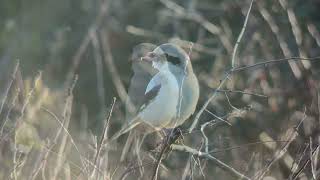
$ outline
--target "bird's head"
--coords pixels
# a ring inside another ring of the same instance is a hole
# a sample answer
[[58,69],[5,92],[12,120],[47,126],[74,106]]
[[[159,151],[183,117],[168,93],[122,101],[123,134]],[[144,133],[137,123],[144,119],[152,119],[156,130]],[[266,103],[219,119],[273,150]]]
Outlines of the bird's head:
[[183,49],[176,45],[171,43],[166,43],[157,47],[151,52],[147,53],[147,55],[141,58],[144,60],[152,62],[153,66],[154,67],[158,69],[165,65],[172,65],[178,69],[182,71],[192,71],[192,67],[190,63],[190,59],[188,55]]

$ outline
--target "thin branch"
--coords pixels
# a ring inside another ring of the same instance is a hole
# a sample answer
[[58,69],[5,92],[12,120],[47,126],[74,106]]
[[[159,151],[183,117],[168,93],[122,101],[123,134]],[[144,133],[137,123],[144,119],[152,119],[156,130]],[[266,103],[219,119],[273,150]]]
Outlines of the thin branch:
[[184,146],[180,145],[172,144],[174,145],[171,145],[172,150],[181,151],[190,153],[199,157],[208,159],[215,163],[218,167],[230,173],[230,175],[231,175],[237,178],[241,178],[246,180],[250,180],[250,178],[239,172],[235,169],[226,164],[213,156],[207,153],[199,151],[190,147],[183,145]]
[[205,144],[205,153],[209,153],[209,149],[208,142],[209,142],[208,138],[204,132],[204,129],[209,125],[210,125],[215,121],[211,122],[213,121],[208,121],[210,122],[207,122],[201,125],[201,132],[203,136],[205,141],[204,140]]
[[97,145],[97,150],[94,160],[94,164],[99,168],[97,164],[97,161],[100,155],[102,147],[104,143],[104,141],[108,139],[107,134],[109,126],[110,118],[111,118],[115,103],[116,103],[116,99],[114,96],[112,104],[107,117],[106,120],[102,135],[98,144]]
[[42,72],[40,71],[39,70],[38,74],[35,79],[34,82],[32,89],[31,89],[26,97],[26,98],[23,105],[21,109],[21,113],[17,120],[16,119],[15,126],[15,130],[20,124],[22,120],[23,122],[23,118],[25,114],[25,112],[29,104],[31,99],[33,96],[35,92],[36,86],[37,86],[39,81],[41,80],[42,76]]
[[265,98],[269,98],[269,96],[261,94],[254,93],[238,90],[233,90],[225,89],[221,89],[217,91],[219,92],[234,93],[238,93],[243,94],[255,96]]
[[200,117],[207,107],[212,100],[217,96],[219,88],[220,90],[226,81],[227,81],[229,74],[220,82],[220,83],[218,87],[209,98],[201,108],[197,114],[196,115],[192,124],[189,129],[189,133],[191,133],[194,129],[198,123],[198,122],[200,118]]
[[248,10],[246,16],[242,29],[238,37],[235,45],[233,50],[232,57],[232,67],[234,70],[235,66],[235,58],[237,51],[239,45],[244,34],[245,30],[247,26],[248,21],[251,10],[254,0],[251,0],[251,2]]
[[11,78],[8,84],[4,94],[3,95],[2,101],[0,107],[0,115],[1,115],[3,108],[7,98],[9,92],[13,83],[16,78],[16,75],[19,68],[19,63],[20,65],[19,59],[18,62],[17,62],[13,72],[11,76]]
[[0,137],[2,137],[4,129],[6,125],[9,120],[9,117],[12,111],[16,104],[18,97],[20,93],[20,89],[18,88],[12,100],[11,105],[8,110],[6,114],[6,117],[0,129]]
[[249,143],[243,144],[239,146],[235,146],[231,147],[223,148],[222,149],[209,151],[210,154],[222,153],[227,151],[243,148],[248,146],[259,145],[267,143],[272,143],[281,142],[286,143],[289,141],[280,141],[273,140],[269,141],[261,141]]
[[207,109],[204,110],[209,113],[211,115],[223,122],[229,125],[230,126],[232,126],[232,124],[226,120],[225,120],[222,118],[218,116],[212,112]]
[[240,67],[235,68],[229,72],[233,73],[250,69],[261,66],[263,67],[268,65],[270,64],[274,64],[286,62],[291,61],[319,61],[320,63],[320,57],[305,58],[301,57],[288,57],[286,58],[270,60],[263,62],[258,63],[251,65]]
[[231,108],[239,112],[241,110],[239,109],[232,105],[232,104],[226,92],[223,94],[225,94],[227,101]]
[[[297,179],[302,172],[311,161],[310,157],[309,159],[305,161],[305,162],[302,166],[297,172],[297,173],[294,174],[292,178],[292,180],[293,180]],[[314,148],[311,154],[313,157],[314,155],[317,151],[318,147],[319,149],[319,144],[316,148]]]

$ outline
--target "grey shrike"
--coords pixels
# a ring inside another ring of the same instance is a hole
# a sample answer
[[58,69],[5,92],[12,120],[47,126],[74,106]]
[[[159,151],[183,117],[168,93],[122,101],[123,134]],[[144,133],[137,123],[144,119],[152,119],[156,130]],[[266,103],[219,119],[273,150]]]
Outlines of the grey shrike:
[[[189,56],[183,49],[174,44],[166,43],[154,48],[156,46],[149,46],[150,49],[143,53],[144,56],[137,60],[140,66],[133,67],[134,71],[141,71],[143,76],[148,76],[144,82],[131,81],[131,83],[136,82],[136,84],[132,84],[134,90],[141,88],[138,92],[131,93],[131,98],[129,90],[129,100],[126,106],[130,105],[129,111],[134,114],[118,133],[111,137],[111,141],[116,139],[123,134],[138,126],[141,126],[138,130],[145,134],[165,128],[174,128],[184,123],[195,111],[199,95],[199,88],[198,81],[193,71]],[[139,102],[138,99],[142,100],[143,103]],[[133,110],[131,105],[134,105]],[[150,68],[151,65],[154,68]]]

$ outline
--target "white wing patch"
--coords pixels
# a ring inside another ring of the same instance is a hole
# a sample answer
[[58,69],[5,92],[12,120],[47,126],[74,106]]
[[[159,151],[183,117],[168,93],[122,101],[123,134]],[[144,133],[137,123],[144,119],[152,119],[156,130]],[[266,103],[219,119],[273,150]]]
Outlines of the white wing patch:
[[154,88],[160,85],[161,85],[161,78],[158,72],[150,81],[147,86],[145,93],[146,94],[152,90]]

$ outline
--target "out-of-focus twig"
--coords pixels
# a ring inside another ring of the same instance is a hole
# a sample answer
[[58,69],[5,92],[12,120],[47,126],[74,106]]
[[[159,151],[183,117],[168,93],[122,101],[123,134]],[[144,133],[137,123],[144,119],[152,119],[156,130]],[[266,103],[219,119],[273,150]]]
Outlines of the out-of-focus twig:
[[160,0],[160,2],[164,4],[167,8],[172,10],[175,14],[177,16],[180,18],[182,18],[189,19],[198,23],[206,29],[206,30],[215,35],[219,38],[221,42],[229,54],[231,54],[233,46],[228,38],[221,29],[221,28],[214,24],[209,21],[201,15],[195,11],[189,11],[187,10],[183,7],[179,5],[172,1],[168,0]]
[[[285,40],[283,36],[281,36],[279,27],[278,26],[272,16],[264,6],[264,2],[260,2],[256,4],[258,4],[258,8],[260,13],[263,18],[268,24],[271,30],[276,37],[279,44],[282,52],[285,57],[288,58],[293,56],[291,51],[290,50],[288,45]],[[292,61],[290,61],[288,62],[293,73],[297,79],[300,79],[302,75],[302,73],[297,63]]]
[[280,63],[294,61],[319,61],[320,63],[320,57],[302,58],[304,57],[287,57],[287,58],[271,60],[266,61],[258,63],[251,65],[246,66],[238,67],[230,71],[233,73],[250,69],[257,67],[263,67],[267,65],[272,64]]
[[[307,57],[307,53],[305,51],[302,47],[302,42],[303,38],[302,35],[302,31],[300,27],[296,16],[294,12],[292,7],[289,7],[287,0],[279,0],[280,3],[283,9],[287,11],[288,18],[291,25],[292,30],[296,43],[298,47],[299,55],[301,57]],[[303,66],[307,69],[309,69],[311,66],[310,62],[306,61],[302,61]]]
[[7,86],[3,95],[2,100],[0,107],[0,115],[1,115],[3,108],[3,107],[5,103],[9,92],[14,81],[16,77],[17,72],[19,67],[20,62],[18,61],[16,64],[16,65],[12,74],[11,77],[10,81],[9,81]]
[[307,26],[308,30],[311,35],[315,40],[318,46],[320,47],[320,34],[315,25],[311,23],[308,23]]
[[96,65],[97,86],[97,93],[99,98],[100,106],[102,110],[101,112],[104,112],[105,104],[105,90],[104,86],[103,69],[103,65],[102,60],[101,49],[98,38],[97,34],[95,31],[91,31],[91,35],[92,43],[94,50],[94,57]]
[[91,32],[96,32],[97,30],[101,25],[103,21],[105,16],[106,16],[108,11],[107,10],[109,1],[108,0],[104,0],[104,1],[105,2],[101,3],[99,12],[97,16],[92,24],[89,28],[86,35],[85,34],[84,38],[81,43],[80,46],[74,55],[72,59],[72,64],[67,74],[65,84],[66,84],[74,77],[76,70],[78,67],[81,61],[81,59],[83,55],[87,49],[90,44],[91,38]]
[[[4,130],[5,127],[7,122],[9,121],[9,117],[12,111],[12,110],[15,106],[17,102],[18,96],[20,92],[20,89],[18,88],[15,94],[15,95],[12,100],[11,105],[9,108],[7,114],[6,112],[6,117],[2,125],[1,124],[0,133],[0,137],[2,137]],[[1,139],[0,141],[1,143]]]
[[[114,63],[114,62],[109,42],[108,34],[106,33],[109,32],[105,30],[100,33],[102,44],[102,49],[104,53],[104,61],[108,70],[109,70],[112,80],[113,83],[116,89],[120,99],[123,103],[126,103],[127,93],[125,89],[124,85],[121,79],[118,71]],[[134,109],[134,107],[130,107],[133,109]]]
[[109,127],[110,118],[111,118],[115,103],[116,103],[116,99],[114,96],[112,104],[107,117],[106,120],[103,131],[102,135],[99,142],[98,141],[96,154],[94,160],[95,167],[96,166],[99,170],[99,166],[98,159],[99,157],[103,146],[106,140],[108,139],[107,135]]
[[131,34],[133,35],[145,37],[154,39],[163,40],[167,39],[167,37],[165,35],[158,32],[153,31],[145,29],[131,25],[127,25],[129,26],[126,26],[126,31]]

